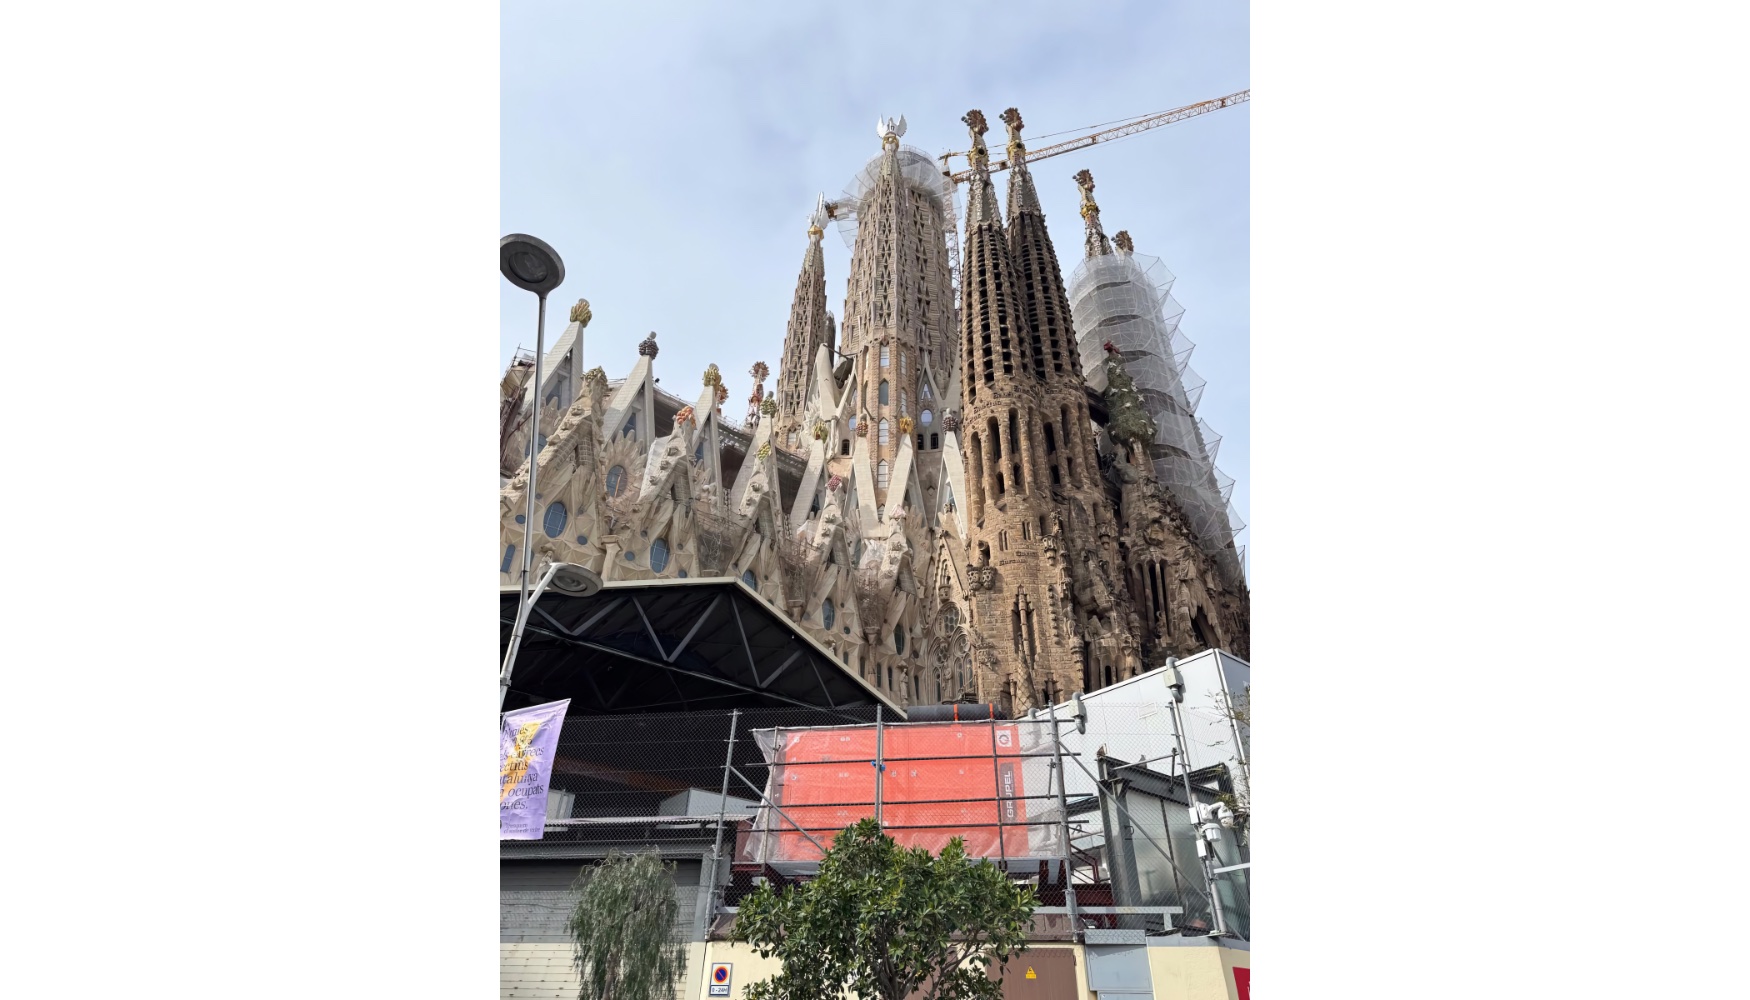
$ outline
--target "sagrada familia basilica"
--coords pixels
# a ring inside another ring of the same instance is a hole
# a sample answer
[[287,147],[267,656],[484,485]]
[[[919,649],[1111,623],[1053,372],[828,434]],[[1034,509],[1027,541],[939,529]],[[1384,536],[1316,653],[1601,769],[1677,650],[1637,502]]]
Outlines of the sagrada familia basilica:
[[[1020,114],[1007,110],[1007,204],[999,206],[981,112],[968,113],[971,168],[956,302],[954,182],[929,155],[900,143],[905,120],[879,122],[881,146],[840,200],[815,205],[777,373],[758,363],[744,420],[724,416],[730,392],[713,364],[696,399],[678,398],[656,385],[657,334],[646,337],[623,379],[581,367],[589,305],[578,302],[535,387],[527,360],[514,361],[501,382],[501,583],[514,587],[522,564],[529,436],[539,434],[535,572],[551,559],[587,565],[608,580],[737,577],[855,671],[904,705],[975,699],[1018,713],[1128,678],[1161,661],[1214,647],[1249,656],[1249,598],[1226,499],[1233,483],[1214,468],[1214,433],[1193,415],[1201,383],[1186,366],[1190,346],[1177,331],[1177,305],[1126,234],[1104,235],[1089,173],[1080,173],[1085,257],[1066,284],[1027,165]],[[821,240],[829,218],[856,227],[842,323],[829,312]]]

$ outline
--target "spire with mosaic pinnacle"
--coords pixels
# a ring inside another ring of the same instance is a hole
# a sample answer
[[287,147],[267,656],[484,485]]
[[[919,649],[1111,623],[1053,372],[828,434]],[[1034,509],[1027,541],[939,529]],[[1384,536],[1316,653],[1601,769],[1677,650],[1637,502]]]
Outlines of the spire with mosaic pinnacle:
[[[1012,713],[1051,703],[1085,685],[1080,633],[1072,626],[1074,583],[1070,560],[1084,560],[1098,569],[1093,543],[1070,550],[1058,525],[1074,519],[1076,507],[1059,504],[1055,493],[1084,484],[1097,487],[1097,469],[1070,458],[1063,446],[1067,396],[1040,377],[1052,369],[1049,359],[1036,361],[1035,332],[1025,310],[1020,272],[1010,257],[1015,225],[1044,225],[1025,180],[1010,188],[1010,226],[1005,230],[990,177],[985,116],[974,110],[963,118],[971,131],[971,175],[964,247],[961,302],[963,438],[967,500],[967,551],[976,572],[969,572],[971,619],[993,648],[994,659],[979,680],[984,696]],[[1025,176],[1024,150],[1011,143],[1011,160]],[[1086,522],[1100,518],[1085,499],[1081,505]],[[1065,481],[1064,470],[1075,466],[1081,480]],[[1011,134],[1018,138],[1018,115],[1010,113]],[[1096,489],[1087,498],[1105,500]]]
[[1065,285],[1026,160],[1026,151],[1021,137],[1022,119],[1017,109],[1011,107],[1001,115],[1009,131],[1008,155],[1011,168],[1007,209],[1007,232],[1009,255],[1018,282],[1017,287],[1032,335],[1035,374],[1043,381],[1081,380]]
[[1093,196],[1094,182],[1090,172],[1084,168],[1074,176],[1081,193],[1081,214],[1086,224],[1086,256],[1090,258],[1112,254],[1112,247],[1102,228],[1099,216],[1099,208]]
[[1021,313],[1003,225],[989,171],[989,154],[983,136],[989,129],[982,111],[974,110],[962,118],[971,133],[972,145],[968,155],[973,169],[967,206],[961,313],[964,405],[969,409],[983,389],[1013,385],[1015,375],[1033,376],[1031,334]]
[[1091,505],[1101,485],[1093,475],[1099,464],[1085,394],[1085,385],[1066,287],[1027,162],[1021,131],[1024,123],[1018,110],[1011,107],[1001,115],[1009,131],[1008,153],[1011,171],[1008,193],[1007,244],[1017,292],[1032,339],[1035,374],[1046,385],[1041,428],[1052,485],[1071,490]]
[[822,194],[808,218],[808,241],[790,313],[777,385],[778,425],[774,440],[793,450],[799,447],[803,437],[798,430],[802,422],[819,345],[826,344],[830,350],[834,348],[831,321],[827,311],[827,295],[821,242],[828,214]]

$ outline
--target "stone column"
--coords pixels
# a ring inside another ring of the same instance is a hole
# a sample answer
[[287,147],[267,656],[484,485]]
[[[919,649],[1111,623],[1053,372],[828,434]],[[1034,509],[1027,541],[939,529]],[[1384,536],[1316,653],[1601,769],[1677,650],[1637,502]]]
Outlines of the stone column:
[[1000,465],[1007,459],[1002,458],[1003,450],[1001,442],[1002,429],[999,425],[993,429],[994,420],[984,420],[985,452],[986,495],[993,504],[1004,495],[997,488],[997,477],[1000,473]]
[[1023,468],[1022,481],[1025,485],[1025,490],[1031,495],[1037,490],[1039,485],[1038,474],[1039,469],[1034,449],[1035,436],[1033,432],[1034,414],[1031,406],[1022,405],[1017,408],[1017,429],[1019,437],[1021,463]]
[[975,431],[966,435],[967,473],[965,480],[967,492],[968,514],[974,522],[982,519],[985,499],[984,480],[984,467],[982,435]]
[[1093,435],[1091,419],[1085,401],[1078,400],[1071,409],[1080,446],[1081,458],[1077,467],[1085,467],[1086,481],[1097,484],[1098,465],[1096,444]]

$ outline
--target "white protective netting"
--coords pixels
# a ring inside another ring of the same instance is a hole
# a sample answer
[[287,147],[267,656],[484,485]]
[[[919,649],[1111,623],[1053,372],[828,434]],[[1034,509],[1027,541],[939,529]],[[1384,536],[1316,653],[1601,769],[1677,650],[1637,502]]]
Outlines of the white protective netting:
[[[916,147],[902,145],[897,152],[897,165],[901,175],[912,189],[929,196],[944,214],[944,218],[950,226],[958,216],[955,186],[943,172],[940,163]],[[834,218],[847,247],[853,247],[858,229],[858,214],[862,202],[874,185],[887,154],[881,153],[873,157],[855,174],[839,197],[832,204]]]
[[1245,527],[1230,504],[1234,480],[1214,466],[1221,438],[1195,414],[1206,382],[1188,364],[1195,345],[1178,329],[1184,309],[1171,295],[1175,277],[1157,258],[1119,251],[1085,260],[1071,275],[1068,290],[1080,358],[1090,386],[1102,393],[1106,387],[1104,346],[1110,342],[1120,353],[1158,429],[1151,453],[1157,478],[1178,500],[1200,544],[1236,581],[1244,578],[1235,545],[1235,535]]

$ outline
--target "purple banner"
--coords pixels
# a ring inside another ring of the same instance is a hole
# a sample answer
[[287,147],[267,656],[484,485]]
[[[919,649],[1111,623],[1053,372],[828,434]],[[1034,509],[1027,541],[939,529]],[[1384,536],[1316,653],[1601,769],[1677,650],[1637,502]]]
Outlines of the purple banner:
[[500,806],[501,839],[532,840],[542,839],[553,757],[569,703],[569,699],[501,714],[501,783]]

